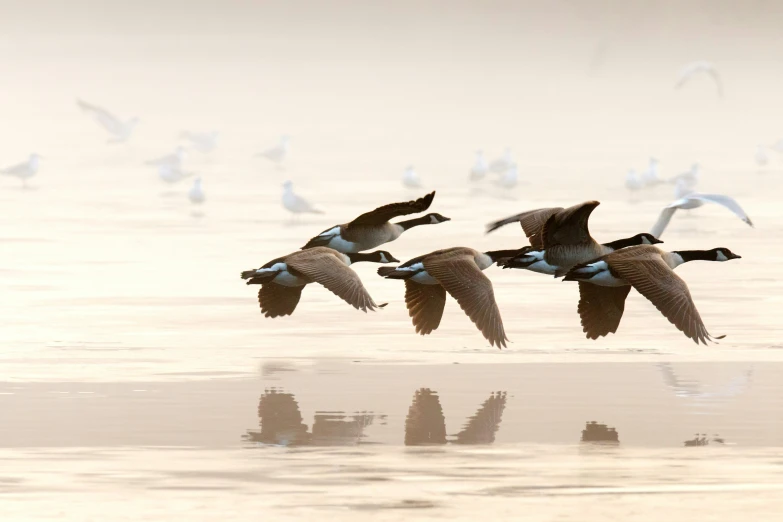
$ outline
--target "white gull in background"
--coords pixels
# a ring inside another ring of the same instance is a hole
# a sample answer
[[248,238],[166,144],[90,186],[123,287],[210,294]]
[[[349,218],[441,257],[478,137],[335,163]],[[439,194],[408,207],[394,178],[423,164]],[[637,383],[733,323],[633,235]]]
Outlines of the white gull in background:
[[626,175],[625,184],[625,188],[632,193],[637,192],[643,189],[645,185],[634,169],[629,169]]
[[675,87],[678,89],[682,87],[694,77],[701,74],[704,75],[708,75],[716,85],[719,96],[723,97],[723,88],[721,79],[716,69],[713,64],[707,61],[696,61],[688,64],[683,67],[678,77]]
[[496,185],[502,188],[506,189],[510,189],[514,187],[518,184],[518,169],[516,165],[512,164],[495,182]]
[[487,162],[484,157],[482,150],[477,150],[475,160],[470,172],[470,181],[477,181],[483,179],[489,171],[489,167]]
[[779,153],[783,153],[783,139],[779,139],[779,140],[774,143],[774,144],[770,146],[771,149]]
[[698,163],[694,163],[689,170],[672,177],[667,180],[668,183],[677,185],[679,184],[683,184],[688,187],[693,188],[698,184],[700,175],[700,167]]
[[77,104],[84,112],[88,114],[109,133],[114,137],[107,142],[110,143],[122,143],[128,140],[139,121],[139,119],[135,117],[124,122],[109,112],[102,108],[77,99]]
[[22,180],[23,187],[27,188],[27,180],[37,174],[39,169],[41,156],[33,152],[25,162],[8,167],[0,169],[0,174],[15,177]]
[[201,153],[208,154],[215,150],[217,146],[219,134],[217,131],[201,132],[182,131],[179,138],[189,141],[194,148]]
[[492,161],[489,165],[489,170],[494,173],[501,174],[510,168],[515,164],[511,153],[511,149],[507,147],[504,151],[503,156]]
[[405,170],[403,174],[402,181],[405,186],[409,188],[418,188],[422,186],[421,181],[417,173],[412,165],[409,165]]
[[659,176],[658,169],[659,162],[656,158],[650,157],[648,167],[641,175],[641,179],[645,186],[654,186],[660,184],[664,182]]
[[174,152],[172,153],[146,162],[147,165],[164,166],[177,170],[181,169],[182,163],[186,156],[186,152],[185,148],[181,146],[177,146]]
[[268,159],[280,167],[288,155],[290,147],[290,138],[285,135],[280,138],[279,143],[275,146],[267,149],[255,155],[254,157],[262,157]]
[[283,185],[284,191],[283,189],[282,201],[283,207],[294,215],[298,216],[299,214],[306,213],[323,214],[323,211],[316,208],[306,200],[293,192],[293,185],[291,181],[286,181]]
[[756,151],[754,158],[756,163],[760,168],[767,165],[769,160],[764,145],[758,145]]
[[164,164],[160,164],[158,167],[158,176],[163,181],[170,184],[177,183],[182,180],[193,175],[193,172],[183,171],[180,167]]
[[188,193],[188,197],[192,204],[200,204],[205,202],[205,196],[202,185],[202,181],[200,177],[197,177],[194,181],[192,186]]
[[660,237],[677,210],[688,210],[698,208],[707,203],[714,203],[722,206],[730,210],[745,223],[753,228],[753,223],[746,213],[734,199],[728,196],[715,194],[707,194],[691,192],[686,195],[666,206],[662,211],[658,220],[653,227],[650,232],[654,237]]

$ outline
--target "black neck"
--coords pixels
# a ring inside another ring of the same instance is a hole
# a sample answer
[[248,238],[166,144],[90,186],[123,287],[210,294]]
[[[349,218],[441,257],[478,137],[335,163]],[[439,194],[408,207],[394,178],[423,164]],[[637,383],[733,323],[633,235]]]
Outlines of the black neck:
[[621,239],[611,242],[602,244],[605,246],[616,250],[627,247],[631,246],[635,246],[640,244],[638,238],[634,236],[632,237]]
[[402,221],[395,224],[402,226],[405,231],[416,226],[423,225],[433,224],[430,216],[426,215],[421,217],[413,219]]
[[373,252],[374,253],[352,253],[344,254],[348,256],[352,263],[363,262],[363,261],[368,262],[376,262],[380,260],[378,254]]
[[712,261],[716,260],[715,252],[708,250],[687,250],[683,251],[673,251],[672,254],[678,254],[683,260],[683,262],[689,262],[695,260]]
[[501,259],[513,257],[525,249],[514,249],[510,250],[488,251],[483,253],[488,256],[495,262]]

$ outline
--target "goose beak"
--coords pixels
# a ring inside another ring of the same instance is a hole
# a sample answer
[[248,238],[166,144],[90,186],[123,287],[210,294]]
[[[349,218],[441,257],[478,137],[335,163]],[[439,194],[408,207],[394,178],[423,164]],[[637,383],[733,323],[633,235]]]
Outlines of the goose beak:
[[732,253],[732,255],[728,258],[731,259],[741,259],[741,256]]
[[665,242],[657,238],[653,238],[655,239],[650,243],[655,244],[660,244]]
[[389,262],[399,263],[400,261],[392,256],[389,256]]

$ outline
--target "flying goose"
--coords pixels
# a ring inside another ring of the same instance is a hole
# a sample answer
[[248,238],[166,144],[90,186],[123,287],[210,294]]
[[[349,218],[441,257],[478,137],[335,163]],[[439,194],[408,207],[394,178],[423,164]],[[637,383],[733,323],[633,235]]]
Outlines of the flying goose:
[[0,174],[6,175],[18,178],[22,181],[24,188],[27,188],[27,180],[37,174],[39,169],[41,156],[35,153],[33,153],[29,156],[27,161],[8,167],[0,169]]
[[309,240],[303,249],[321,246],[325,246],[344,253],[352,253],[371,249],[388,242],[396,240],[403,232],[419,225],[440,224],[451,219],[436,213],[431,213],[418,218],[403,221],[396,223],[389,223],[390,218],[422,212],[429,208],[435,196],[435,191],[421,198],[402,203],[394,203],[385,205],[363,214],[348,223],[336,225],[326,230]]
[[715,203],[721,205],[730,210],[749,226],[753,227],[753,223],[746,213],[734,199],[728,196],[715,194],[707,194],[691,192],[671,203],[662,210],[657,222],[654,225],[650,232],[654,237],[660,237],[675,213],[679,209],[691,210],[702,206],[706,203]]
[[698,74],[706,74],[710,76],[716,85],[719,97],[723,97],[723,86],[719,75],[713,64],[707,61],[695,61],[684,66],[678,78],[675,88],[679,89],[693,77]]
[[573,266],[627,246],[646,244],[654,244],[662,242],[650,234],[644,233],[605,244],[599,244],[591,237],[588,227],[589,216],[600,203],[596,201],[590,201],[567,208],[557,207],[532,210],[491,223],[487,225],[487,233],[510,223],[519,222],[532,245],[516,251],[515,255],[498,261],[499,267],[525,269],[558,277],[563,275]]
[[404,279],[406,289],[405,296],[406,304],[417,333],[428,335],[439,326],[445,305],[447,292],[455,299],[488,341],[499,348],[505,347],[507,339],[498,307],[495,301],[492,283],[482,272],[501,257],[507,257],[516,251],[493,251],[482,253],[470,248],[462,247],[454,247],[429,253],[412,259],[397,267],[382,267],[378,269],[378,274],[388,279]]
[[259,269],[244,271],[240,275],[249,284],[261,284],[258,296],[259,303],[264,316],[273,318],[292,314],[298,303],[305,285],[315,282],[320,284],[355,308],[365,312],[385,305],[377,305],[365,289],[358,275],[349,266],[353,263],[364,261],[380,263],[400,262],[387,251],[344,254],[325,247],[317,247],[298,251],[268,262]]
[[317,209],[305,199],[293,192],[293,185],[291,181],[286,181],[283,185],[284,189],[282,199],[282,203],[285,209],[295,215],[306,213],[323,214],[323,211]]
[[278,145],[269,148],[255,155],[254,157],[262,157],[271,161],[280,167],[288,155],[290,144],[290,138],[286,135],[282,135],[278,144]]
[[87,113],[108,132],[115,137],[107,143],[122,143],[128,140],[140,119],[133,117],[125,123],[118,118],[102,108],[77,99],[77,104],[81,110]]
[[591,340],[617,331],[624,310],[625,300],[632,287],[651,301],[666,318],[688,337],[698,344],[712,340],[702,321],[693,301],[685,281],[675,274],[673,269],[684,263],[696,260],[722,262],[741,258],[726,248],[666,252],[650,245],[640,245],[619,250],[574,267],[566,274],[565,281],[579,281],[580,297],[578,309],[584,331]]
[[470,181],[477,181],[483,179],[489,171],[489,167],[487,162],[484,157],[482,150],[477,150],[475,160],[473,165],[470,171]]

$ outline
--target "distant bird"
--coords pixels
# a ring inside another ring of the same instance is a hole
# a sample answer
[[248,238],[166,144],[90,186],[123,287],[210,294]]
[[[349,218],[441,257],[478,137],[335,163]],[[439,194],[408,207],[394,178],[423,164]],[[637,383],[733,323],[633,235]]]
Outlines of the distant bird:
[[770,148],[775,151],[779,153],[783,153],[783,139],[780,139],[772,145],[771,146]]
[[723,97],[723,88],[721,79],[716,69],[713,64],[707,61],[696,61],[690,63],[683,67],[677,80],[675,87],[678,89],[682,87],[693,77],[699,74],[705,74],[710,76],[716,85],[719,97]]
[[177,146],[174,152],[170,154],[145,162],[147,165],[164,166],[174,169],[181,169],[183,160],[184,160],[187,154],[185,148],[181,146]]
[[402,181],[405,186],[409,188],[421,188],[421,181],[417,173],[412,165],[409,165],[405,170],[403,174]]
[[518,169],[515,163],[504,172],[500,176],[495,182],[495,186],[496,185],[504,189],[510,189],[514,187],[518,184]]
[[643,189],[645,185],[634,169],[629,169],[626,175],[625,184],[625,188],[632,193],[637,192]]
[[164,164],[160,164],[157,168],[159,178],[163,181],[170,184],[177,183],[180,181],[193,175],[195,173],[188,171],[184,171],[180,168]]
[[764,146],[758,144],[754,158],[757,165],[760,167],[766,166],[768,163],[768,157]]
[[663,242],[646,233],[600,245],[590,234],[588,223],[590,215],[600,203],[596,201],[589,201],[567,208],[558,207],[537,209],[525,212],[488,224],[486,232],[489,233],[507,224],[519,222],[531,245],[518,250],[507,258],[498,260],[498,265],[504,268],[523,269],[559,277],[575,265],[632,245],[654,244]]
[[198,178],[194,179],[193,185],[189,191],[188,196],[191,203],[198,204],[204,203],[205,199],[205,195],[202,186],[202,180],[199,176]]
[[298,215],[304,213],[323,214],[322,210],[317,209],[306,200],[293,192],[293,185],[291,181],[286,181],[283,185],[284,190],[283,192],[282,201],[283,207],[294,215]]
[[277,145],[269,148],[255,155],[255,157],[262,157],[271,161],[280,167],[287,157],[290,149],[290,137],[284,134]]
[[136,117],[132,118],[125,122],[122,121],[118,118],[102,108],[77,99],[77,105],[86,113],[87,113],[108,132],[114,137],[107,142],[110,143],[124,143],[130,138],[135,128],[139,121]]
[[344,253],[352,253],[370,249],[395,240],[404,232],[419,225],[427,225],[443,223],[451,219],[436,213],[430,213],[417,218],[391,223],[390,220],[400,216],[423,212],[429,208],[435,196],[435,191],[421,198],[407,202],[387,204],[365,213],[348,223],[333,226],[314,237],[310,239],[303,249],[319,246],[325,246]]
[[690,170],[679,174],[668,179],[667,182],[671,184],[681,184],[685,187],[690,188],[694,188],[698,184],[700,175],[700,167],[698,163],[693,163]]
[[658,160],[655,158],[650,158],[649,161],[648,167],[641,175],[642,182],[647,186],[654,186],[665,182],[659,177],[658,170]]
[[514,251],[492,251],[482,253],[470,248],[457,247],[436,251],[412,259],[397,267],[382,267],[378,269],[378,274],[387,279],[404,279],[406,289],[405,296],[406,304],[417,333],[426,335],[437,329],[440,323],[445,305],[447,292],[452,296],[489,342],[499,348],[505,347],[507,339],[498,307],[495,301],[492,283],[482,272],[500,258],[510,256]]
[[39,169],[41,156],[33,152],[29,157],[28,160],[22,163],[1,169],[0,170],[0,174],[19,178],[22,182],[24,188],[27,188],[27,180],[37,174]]
[[327,247],[317,247],[309,249],[297,251],[269,262],[258,269],[243,271],[240,276],[249,284],[261,284],[258,296],[261,312],[267,317],[273,318],[292,314],[300,299],[303,288],[308,284],[315,282],[320,284],[355,308],[364,312],[385,306],[376,304],[368,293],[358,275],[349,266],[353,263],[364,261],[380,263],[399,262],[388,251],[343,254]]
[[511,153],[511,149],[507,147],[504,151],[503,156],[492,161],[489,165],[489,170],[494,173],[501,174],[516,164]]
[[195,149],[204,154],[209,154],[217,148],[219,134],[217,131],[201,132],[196,132],[184,131],[180,134],[180,138],[189,141]]
[[477,181],[483,179],[489,171],[489,167],[487,162],[484,157],[482,150],[477,150],[475,160],[473,165],[470,171],[470,181]]
[[718,204],[730,210],[745,223],[753,228],[753,223],[746,213],[734,199],[728,196],[715,194],[707,194],[692,192],[664,207],[657,221],[650,232],[654,237],[660,237],[675,213],[679,209],[683,209],[688,210],[698,208],[707,203],[713,203]]
[[616,332],[624,311],[625,300],[632,287],[647,298],[674,325],[697,344],[712,340],[696,308],[686,283],[672,270],[683,263],[697,260],[723,262],[741,258],[726,248],[667,252],[650,245],[628,247],[575,266],[566,275],[563,281],[579,281],[580,296],[578,310],[583,328],[588,338],[593,339]]

